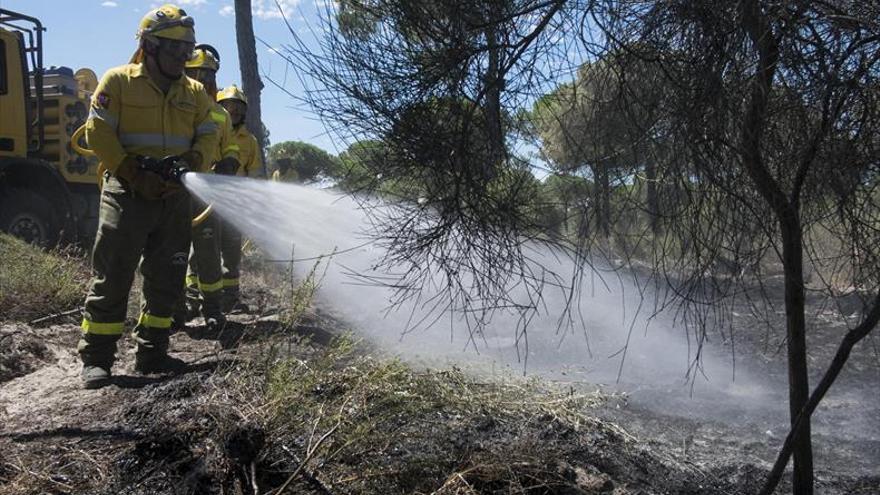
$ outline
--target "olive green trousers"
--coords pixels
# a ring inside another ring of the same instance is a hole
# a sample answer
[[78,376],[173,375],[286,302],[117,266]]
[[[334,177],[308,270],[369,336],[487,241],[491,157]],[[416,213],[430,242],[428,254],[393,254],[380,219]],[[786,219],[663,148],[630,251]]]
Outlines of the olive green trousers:
[[[221,244],[222,224],[216,213],[211,213],[205,220],[192,228],[192,247],[189,258],[189,269],[186,279],[188,301],[191,307],[200,307],[204,316],[215,316],[221,313],[221,298],[223,286],[221,278]],[[193,211],[197,214],[203,211],[206,207],[205,203],[193,198]]]
[[111,366],[115,357],[116,343],[123,332],[128,306],[129,294],[138,265],[143,279],[141,310],[134,332],[139,358],[162,357],[167,353],[173,308],[182,295],[191,233],[191,211],[189,194],[182,190],[161,199],[148,200],[138,196],[116,178],[107,176],[101,196],[99,225],[92,256],[93,277],[85,303],[82,337],[77,347],[84,365]]
[[222,278],[224,297],[228,304],[233,304],[238,301],[240,294],[239,284],[240,272],[240,267],[242,255],[242,235],[229,221],[222,221],[221,251],[222,257]]

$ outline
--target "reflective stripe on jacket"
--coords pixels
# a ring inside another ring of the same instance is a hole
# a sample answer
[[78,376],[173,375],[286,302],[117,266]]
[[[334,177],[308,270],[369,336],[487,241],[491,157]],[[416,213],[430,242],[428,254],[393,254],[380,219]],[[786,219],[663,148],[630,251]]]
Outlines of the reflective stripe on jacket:
[[254,178],[264,177],[262,161],[260,150],[255,136],[250,133],[243,124],[235,128],[233,136],[234,140],[239,146],[239,160],[241,164],[236,175]]
[[[200,153],[206,163],[214,155],[218,145],[218,125],[210,116],[215,104],[198,82],[184,76],[172,83],[167,94],[163,93],[148,75],[143,64],[128,64],[108,70],[102,78],[93,95],[85,135],[90,148],[96,153],[104,168],[115,174],[117,168],[127,154],[137,154],[159,158],[171,155],[179,155],[192,149]],[[207,170],[210,164],[202,163],[198,170]]]

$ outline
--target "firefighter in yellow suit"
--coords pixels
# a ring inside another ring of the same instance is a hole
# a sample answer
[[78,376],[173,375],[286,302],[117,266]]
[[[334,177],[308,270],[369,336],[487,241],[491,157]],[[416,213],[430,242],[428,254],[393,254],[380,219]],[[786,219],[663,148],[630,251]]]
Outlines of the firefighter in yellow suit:
[[[236,175],[253,178],[264,178],[264,173],[260,149],[256,137],[249,132],[244,124],[247,108],[247,99],[244,93],[235,85],[231,85],[218,92],[217,100],[228,112],[232,119],[233,129],[233,139],[239,148],[240,166]],[[223,285],[223,305],[224,311],[228,312],[234,309],[248,309],[240,303],[240,286],[239,281],[242,244],[242,235],[228,222],[223,222],[221,246],[223,265],[222,281]]]
[[280,158],[275,162],[276,168],[272,174],[271,180],[275,182],[296,182],[298,178],[298,173],[292,168],[291,158]]
[[[223,288],[221,261],[221,238],[223,227],[221,222],[216,214],[212,214],[193,228],[189,270],[186,279],[186,298],[190,316],[195,316],[200,310],[204,318],[206,327],[210,330],[221,330],[226,321],[221,307]],[[214,107],[211,111],[211,117],[218,126],[218,145],[209,161],[213,166],[213,171],[218,174],[233,175],[239,168],[239,146],[233,138],[232,118],[219,103],[214,102]],[[217,94],[216,74],[220,66],[220,56],[216,49],[205,43],[196,46],[190,59],[186,64],[186,72],[187,76],[203,84],[209,96],[214,100]],[[193,203],[194,210],[201,211],[208,205],[194,198]]]
[[93,251],[94,276],[85,303],[82,337],[77,347],[83,363],[82,377],[85,388],[97,388],[109,383],[117,342],[123,332],[129,293],[139,262],[143,281],[141,312],[134,330],[136,343],[135,370],[142,373],[172,372],[185,367],[184,361],[168,356],[169,336],[173,308],[183,289],[191,231],[190,196],[181,186],[148,168],[157,159],[174,155],[191,170],[202,171],[206,169],[205,158],[212,156],[217,146],[217,125],[210,117],[212,102],[201,84],[183,76],[185,64],[193,50],[195,42],[194,21],[182,8],[166,4],[147,13],[140,23],[138,48],[129,64],[111,69],[104,75],[94,93],[86,126],[86,140],[97,155],[105,172],[101,199],[99,227]]

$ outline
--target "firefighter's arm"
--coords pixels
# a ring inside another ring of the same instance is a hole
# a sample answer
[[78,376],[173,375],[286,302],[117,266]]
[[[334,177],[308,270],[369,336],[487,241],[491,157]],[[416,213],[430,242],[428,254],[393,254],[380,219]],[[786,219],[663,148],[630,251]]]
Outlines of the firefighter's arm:
[[251,135],[249,138],[251,141],[251,148],[253,151],[249,157],[246,169],[247,176],[253,178],[259,178],[264,177],[260,148],[255,136]]
[[105,168],[115,175],[118,168],[126,156],[126,152],[119,140],[117,132],[122,107],[121,96],[121,82],[118,74],[110,73],[104,75],[92,96],[89,115],[85,127],[85,135],[88,145],[95,153]]
[[202,172],[210,170],[211,160],[215,150],[219,144],[219,137],[218,126],[212,117],[211,113],[213,106],[211,99],[203,90],[197,93],[197,112],[196,125],[192,147],[190,151],[181,157],[188,162],[192,170]]
[[234,158],[237,162],[241,163],[240,147],[237,143],[234,136],[234,132],[231,119],[228,114],[224,114],[224,118],[221,127],[221,158],[225,159],[230,158]]
[[234,138],[231,119],[225,111],[221,107],[220,111],[214,110],[212,114],[219,126],[220,153],[221,159],[214,166],[215,173],[225,175],[234,175],[240,166],[240,149]]

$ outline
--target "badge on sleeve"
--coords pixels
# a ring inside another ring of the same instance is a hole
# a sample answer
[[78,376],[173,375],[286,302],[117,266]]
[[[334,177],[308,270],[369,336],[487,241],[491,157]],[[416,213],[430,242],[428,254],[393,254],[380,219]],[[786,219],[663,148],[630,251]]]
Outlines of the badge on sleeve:
[[107,109],[110,105],[110,97],[107,93],[101,92],[96,97],[96,103],[101,107]]

